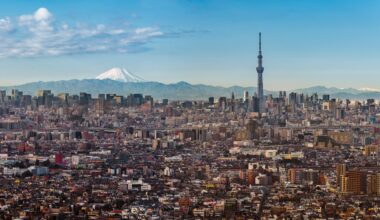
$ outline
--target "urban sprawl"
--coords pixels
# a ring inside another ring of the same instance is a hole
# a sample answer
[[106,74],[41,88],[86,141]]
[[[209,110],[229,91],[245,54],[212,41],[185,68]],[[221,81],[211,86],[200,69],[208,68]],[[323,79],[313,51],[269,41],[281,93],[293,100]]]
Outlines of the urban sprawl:
[[33,97],[13,89],[9,96],[5,91],[0,91],[0,173],[0,219],[261,219],[275,219],[290,218],[297,219],[356,218],[380,218],[380,185],[379,152],[380,132],[380,105],[375,100],[357,101],[331,99],[328,94],[322,96],[280,92],[277,97],[265,96],[265,112],[260,112],[260,105],[257,96],[250,97],[246,91],[243,98],[210,97],[208,101],[186,101],[154,100],[151,95],[133,94],[126,97],[110,94],[100,94],[96,99],[85,93],[78,95],[60,94],[55,96],[48,90],[41,90]]

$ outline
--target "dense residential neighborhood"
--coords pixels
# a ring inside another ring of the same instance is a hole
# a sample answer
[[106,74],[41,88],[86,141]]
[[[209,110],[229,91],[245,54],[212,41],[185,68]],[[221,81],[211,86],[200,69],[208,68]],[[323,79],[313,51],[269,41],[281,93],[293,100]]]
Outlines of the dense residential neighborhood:
[[0,126],[0,157],[2,174],[0,178],[0,219],[187,219],[278,219],[290,217],[300,219],[355,218],[380,217],[379,203],[380,187],[379,151],[380,125],[379,103],[373,100],[357,101],[331,99],[327,94],[323,96],[281,92],[277,97],[266,96],[265,112],[259,113],[257,98],[248,96],[247,91],[242,99],[236,99],[234,94],[229,97],[210,97],[208,101],[186,101],[154,100],[151,95],[132,94],[125,97],[113,94],[101,94],[95,98],[88,94],[53,94],[48,90],[41,90],[35,96],[23,95],[22,91],[13,90],[9,96],[5,91],[1,91]]

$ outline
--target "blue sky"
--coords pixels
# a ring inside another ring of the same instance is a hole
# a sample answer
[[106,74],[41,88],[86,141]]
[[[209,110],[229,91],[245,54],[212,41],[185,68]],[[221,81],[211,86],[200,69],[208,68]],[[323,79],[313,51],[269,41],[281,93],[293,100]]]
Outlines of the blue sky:
[[275,90],[299,88],[317,85],[362,88],[366,87],[380,89],[378,77],[380,68],[380,1],[364,0],[312,0],[308,1],[292,0],[143,0],[8,0],[1,2],[0,13],[0,85],[12,85],[35,81],[93,78],[97,75],[113,67],[124,67],[145,79],[169,83],[181,81],[227,86],[236,85],[248,86],[257,84],[256,64],[258,32],[263,32],[264,78],[264,87]]

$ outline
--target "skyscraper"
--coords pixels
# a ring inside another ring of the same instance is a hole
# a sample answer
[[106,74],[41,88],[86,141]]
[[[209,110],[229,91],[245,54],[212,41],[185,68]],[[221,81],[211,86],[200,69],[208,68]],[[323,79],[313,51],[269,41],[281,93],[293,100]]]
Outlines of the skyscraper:
[[243,102],[247,102],[249,98],[249,92],[248,91],[244,91],[243,96]]
[[262,75],[264,71],[264,67],[262,65],[262,57],[263,59],[261,48],[261,31],[259,34],[259,50],[258,61],[258,65],[256,69],[258,74],[258,82],[257,91],[259,102],[259,112],[261,113],[265,111],[265,104],[263,88],[263,77]]

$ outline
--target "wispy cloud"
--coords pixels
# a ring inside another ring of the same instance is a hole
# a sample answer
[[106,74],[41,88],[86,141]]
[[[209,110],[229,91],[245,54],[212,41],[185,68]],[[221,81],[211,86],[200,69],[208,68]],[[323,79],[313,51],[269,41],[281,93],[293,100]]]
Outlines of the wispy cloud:
[[17,18],[10,18],[8,17],[0,18],[0,54],[0,58],[15,57],[30,57],[55,56],[73,54],[109,52],[116,52],[120,53],[135,52],[137,47],[146,48],[147,43],[156,38],[164,36],[164,33],[157,27],[144,27],[132,28],[122,24],[119,26],[108,26],[104,24],[90,25],[79,23],[75,25],[70,25],[64,22],[57,21],[53,14],[47,8],[40,8],[31,14],[22,15]]

